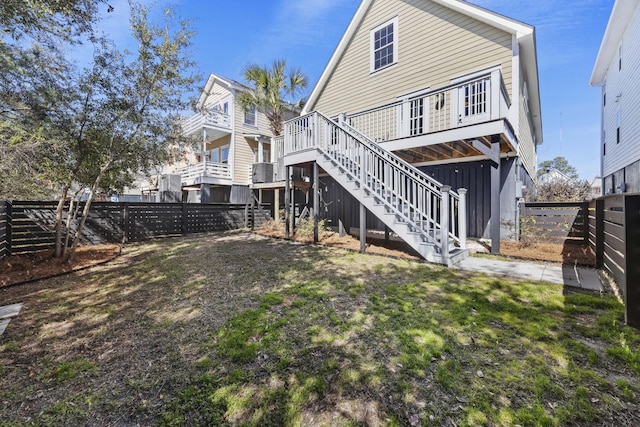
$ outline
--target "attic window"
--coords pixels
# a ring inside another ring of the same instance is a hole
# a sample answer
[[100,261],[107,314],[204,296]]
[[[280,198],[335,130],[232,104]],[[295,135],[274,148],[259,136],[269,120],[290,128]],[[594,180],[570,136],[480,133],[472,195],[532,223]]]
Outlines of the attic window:
[[373,29],[370,33],[370,70],[372,73],[390,66],[396,63],[398,59],[398,18],[396,17]]

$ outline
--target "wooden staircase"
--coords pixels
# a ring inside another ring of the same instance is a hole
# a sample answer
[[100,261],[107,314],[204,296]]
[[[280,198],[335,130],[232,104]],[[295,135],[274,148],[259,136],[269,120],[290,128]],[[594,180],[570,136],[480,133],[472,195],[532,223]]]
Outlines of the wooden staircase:
[[466,246],[466,190],[462,189],[457,194],[390,152],[386,151],[365,136],[342,121],[338,123],[317,112],[286,121],[284,136],[284,162],[287,166],[314,161],[381,221],[422,256],[427,261],[450,266],[469,256]]

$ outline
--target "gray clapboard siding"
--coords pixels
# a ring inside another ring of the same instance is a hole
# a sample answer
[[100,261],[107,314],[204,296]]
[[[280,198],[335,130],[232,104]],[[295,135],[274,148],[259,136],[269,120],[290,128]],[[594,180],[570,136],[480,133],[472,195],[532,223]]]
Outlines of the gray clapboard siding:
[[[640,7],[636,7],[634,14],[622,38],[622,70],[618,70],[618,53],[615,54],[606,74],[606,82],[604,88],[607,101],[604,107],[603,124],[605,133],[606,153],[603,157],[603,177],[608,176],[630,164],[640,160],[640,106]],[[617,117],[618,111],[620,115],[621,143],[616,143]]]

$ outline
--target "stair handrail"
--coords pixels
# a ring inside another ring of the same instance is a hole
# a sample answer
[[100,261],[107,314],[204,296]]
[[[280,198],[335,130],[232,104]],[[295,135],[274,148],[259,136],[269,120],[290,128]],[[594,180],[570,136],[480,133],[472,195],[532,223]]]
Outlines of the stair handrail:
[[[367,143],[369,147],[377,151],[386,157],[388,161],[390,161],[400,165],[417,179],[428,182],[430,186],[439,189],[444,185],[432,177],[429,176],[414,166],[380,146],[365,135],[350,125],[345,120],[337,123],[347,130],[358,135],[363,141]],[[452,197],[458,197],[457,194],[452,192]]]
[[[289,146],[285,146],[285,154],[313,149],[319,149],[345,165],[344,159],[340,159],[325,145],[329,140],[328,133],[323,134],[325,142],[320,141],[321,126],[318,120],[322,120],[327,124],[341,130],[364,149],[379,157],[391,167],[397,170],[425,189],[444,209],[435,212],[435,206],[427,200],[427,211],[414,200],[405,196],[394,194],[394,197],[402,198],[402,209],[392,205],[382,198],[383,203],[391,208],[427,240],[436,243],[438,230],[442,236],[442,225],[446,225],[446,235],[458,242],[462,247],[466,246],[466,236],[458,236],[455,232],[456,225],[454,221],[455,211],[454,204],[459,201],[459,196],[450,190],[449,186],[438,186],[439,182],[435,180],[413,166],[384,149],[361,133],[345,123],[338,123],[319,112],[315,111],[287,121],[285,127],[286,135],[297,136],[289,140]],[[361,154],[354,153],[354,159],[349,162],[351,173],[354,177],[371,191],[377,191],[367,180],[365,176],[356,171],[354,167],[361,168],[356,157],[365,155],[363,150]],[[448,253],[447,246],[447,239],[440,236],[443,253]],[[375,178],[382,187],[383,180],[379,177],[371,175],[371,183]],[[417,212],[420,216],[420,220],[415,222],[414,217]],[[426,219],[427,231],[423,228]],[[302,122],[302,126],[295,124]],[[451,232],[447,224],[451,225]],[[428,234],[430,230],[434,235]]]

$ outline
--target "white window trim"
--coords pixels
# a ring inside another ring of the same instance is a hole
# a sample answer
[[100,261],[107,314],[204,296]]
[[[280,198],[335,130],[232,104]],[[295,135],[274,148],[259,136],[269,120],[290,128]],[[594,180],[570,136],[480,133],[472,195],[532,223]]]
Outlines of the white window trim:
[[[377,26],[370,31],[370,73],[373,74],[387,69],[397,64],[398,62],[399,30],[398,21],[398,16],[397,16]],[[375,43],[375,32],[391,24],[393,25],[393,62],[377,69],[375,67],[375,55],[374,51]]]
[[254,111],[254,119],[253,123],[248,122],[247,119],[247,112],[250,110],[246,109],[243,112],[243,124],[254,127],[257,127],[258,113],[257,109],[255,107],[251,107]]

